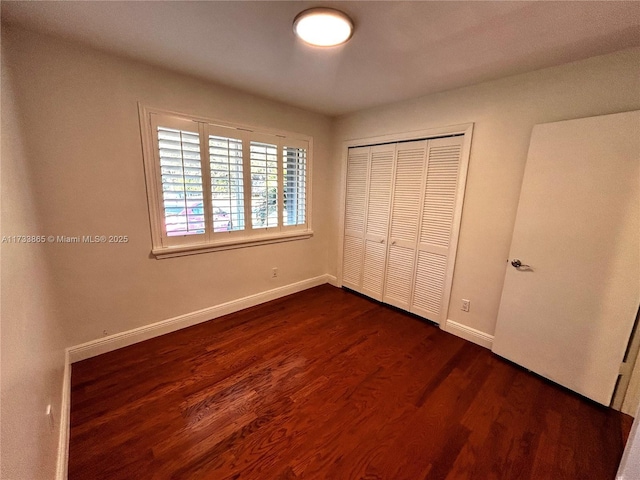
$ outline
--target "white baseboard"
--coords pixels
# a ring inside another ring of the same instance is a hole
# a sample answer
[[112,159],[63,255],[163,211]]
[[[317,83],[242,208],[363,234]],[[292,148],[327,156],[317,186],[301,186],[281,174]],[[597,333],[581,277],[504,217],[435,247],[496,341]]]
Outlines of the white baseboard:
[[70,406],[71,384],[71,367],[69,349],[66,349],[65,352],[63,380],[62,389],[60,415],[57,464],[56,467],[56,480],[67,480],[68,476],[68,465],[70,422]]
[[341,288],[341,285],[338,284],[337,277],[333,275],[327,274],[325,274],[326,280],[326,282],[335,287]]
[[337,281],[333,275],[323,275],[231,301],[218,305],[178,316],[140,327],[101,338],[68,348],[69,359],[71,363],[86,359],[187,327],[285,296],[327,283],[333,284]]
[[451,320],[446,320],[443,329],[447,332],[477,344],[488,349],[492,348],[494,336]]

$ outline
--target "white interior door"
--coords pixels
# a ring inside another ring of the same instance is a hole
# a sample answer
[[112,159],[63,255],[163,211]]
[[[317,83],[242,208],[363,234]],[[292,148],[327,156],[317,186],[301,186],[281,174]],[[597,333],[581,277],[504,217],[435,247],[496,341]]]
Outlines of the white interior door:
[[394,184],[393,188],[388,253],[383,302],[408,310],[410,309],[415,267],[415,259],[420,207],[420,202],[423,192],[427,140],[421,141],[399,143],[397,147]]
[[538,125],[533,130],[510,253],[510,262],[517,260],[531,267],[508,267],[500,307],[493,348],[494,352],[602,404],[609,405],[640,299],[640,111]]
[[343,284],[355,290],[360,291],[362,284],[364,249],[365,218],[367,195],[367,182],[370,159],[370,147],[349,148],[347,163],[345,217],[343,257]]
[[411,311],[439,324],[444,322],[449,298],[445,298],[446,284],[450,283],[454,260],[451,254],[453,247],[452,231],[455,223],[456,207],[462,200],[459,191],[462,178],[460,174],[463,137],[457,136],[430,140],[428,144],[425,181],[417,248],[415,283]]
[[364,257],[362,287],[361,292],[379,301],[382,300],[386,262],[387,242],[393,165],[396,146],[396,144],[372,146],[369,173],[368,192],[364,241]]

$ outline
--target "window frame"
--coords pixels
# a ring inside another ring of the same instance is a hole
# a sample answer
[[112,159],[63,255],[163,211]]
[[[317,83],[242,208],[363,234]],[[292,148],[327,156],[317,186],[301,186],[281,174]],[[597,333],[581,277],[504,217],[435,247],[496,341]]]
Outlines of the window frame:
[[[313,237],[311,205],[313,138],[307,135],[250,125],[239,124],[146,106],[138,103],[147,198],[152,244],[151,253],[158,259],[303,239]],[[200,158],[203,183],[203,203],[206,231],[202,234],[168,236],[164,227],[164,205],[156,125],[174,129],[176,124],[198,133],[200,142]],[[212,218],[207,218],[213,213],[209,149],[209,135],[240,139],[242,143],[243,190],[244,200],[244,230],[213,233]],[[277,145],[277,208],[278,226],[253,228],[252,194],[250,141],[265,142]],[[284,225],[283,200],[284,185],[283,170],[285,147],[306,149],[305,178],[305,223],[298,225]],[[168,120],[167,124],[161,124],[163,119]]]

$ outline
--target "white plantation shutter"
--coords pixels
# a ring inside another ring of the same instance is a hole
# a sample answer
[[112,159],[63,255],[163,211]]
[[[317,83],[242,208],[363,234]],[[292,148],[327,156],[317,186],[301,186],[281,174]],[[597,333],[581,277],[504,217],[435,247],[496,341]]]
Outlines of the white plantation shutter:
[[307,149],[303,148],[283,146],[283,153],[283,226],[302,225],[306,224],[306,192],[307,188],[306,181],[307,155]]
[[377,300],[382,300],[387,250],[387,238],[393,166],[395,151],[395,144],[371,147],[371,153],[368,194],[366,210],[365,242],[362,287],[362,293],[368,295]]
[[278,145],[270,143],[251,141],[250,146],[251,203],[252,221],[252,228],[266,228],[278,226]]
[[383,301],[395,306],[406,309],[410,309],[415,263],[415,257],[417,242],[418,224],[420,209],[420,200],[423,189],[423,176],[427,143],[426,141],[399,143],[397,149],[394,189],[391,211],[391,224],[389,252],[385,285],[385,292]]
[[430,140],[427,158],[427,168],[418,247],[415,293],[411,311],[438,323],[447,320],[442,316],[447,307],[444,297],[447,272],[447,267],[454,259],[450,258],[450,243],[456,205],[458,186],[460,179],[460,164],[462,148],[462,137],[453,137]]
[[198,251],[203,252],[226,249],[232,246],[250,246],[312,237],[310,200],[312,137],[282,132],[261,132],[239,126],[233,126],[158,110],[140,107],[140,115],[148,199],[153,247],[152,252],[158,258],[179,256]]
[[194,123],[193,130],[182,130],[159,125],[156,128],[157,148],[159,161],[163,211],[163,233],[169,237],[199,234],[205,234],[205,227],[203,185],[203,178],[200,151],[200,139],[197,127]]
[[347,165],[344,244],[343,257],[343,284],[348,287],[360,291],[362,284],[362,277],[364,250],[364,237],[365,215],[367,192],[367,183],[370,153],[370,147],[350,148],[348,152]]
[[214,232],[241,231],[245,229],[244,188],[243,171],[243,143],[241,139],[230,137],[213,135],[209,134],[209,152],[211,183],[212,219]]

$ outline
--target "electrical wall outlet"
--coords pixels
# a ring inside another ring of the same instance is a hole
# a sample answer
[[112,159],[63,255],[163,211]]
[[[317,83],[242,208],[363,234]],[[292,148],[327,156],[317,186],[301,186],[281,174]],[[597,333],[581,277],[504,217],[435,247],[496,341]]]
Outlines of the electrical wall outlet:
[[271,277],[273,278],[277,278],[278,276],[278,269],[277,267],[273,267],[272,269],[272,273]]
[[462,299],[462,301],[461,310],[465,312],[469,312],[470,306],[470,300],[466,299]]

